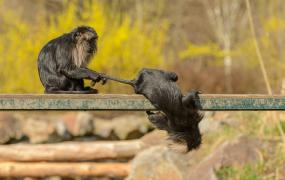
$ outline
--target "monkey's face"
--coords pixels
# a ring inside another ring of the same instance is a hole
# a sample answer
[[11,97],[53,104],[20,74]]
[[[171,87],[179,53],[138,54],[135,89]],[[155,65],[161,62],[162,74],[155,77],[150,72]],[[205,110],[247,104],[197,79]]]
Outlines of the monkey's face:
[[94,54],[97,50],[97,44],[98,36],[96,32],[93,28],[85,26],[82,26],[77,28],[72,32],[73,34],[73,38],[77,46],[82,46],[85,52],[86,53],[90,54]]

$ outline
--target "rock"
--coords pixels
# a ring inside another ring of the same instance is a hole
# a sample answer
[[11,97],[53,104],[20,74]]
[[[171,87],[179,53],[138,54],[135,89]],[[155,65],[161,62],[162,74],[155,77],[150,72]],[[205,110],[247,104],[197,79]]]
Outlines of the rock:
[[153,130],[152,132],[148,133],[142,137],[140,138],[143,143],[147,146],[153,146],[162,145],[166,145],[168,143],[167,140],[168,136],[166,131],[160,130]]
[[36,178],[24,177],[23,180],[38,180]]
[[[70,112],[68,113],[67,113],[60,118],[59,121],[64,122],[64,123],[66,126],[67,130],[71,135],[76,136],[82,136],[93,132],[93,126],[92,121],[93,117],[90,113],[84,112]],[[62,126],[61,129],[63,129]]]
[[22,113],[15,113],[15,115],[19,121],[23,134],[23,135],[27,137],[31,143],[37,143],[58,142],[64,140],[69,140],[71,137],[69,133],[67,132],[67,128],[63,121],[58,120],[59,114],[59,113],[56,114],[44,112],[40,113],[36,112],[37,113],[29,113],[31,114],[24,113],[20,112]]
[[12,139],[16,139],[17,140],[22,138],[22,135],[21,126],[19,122],[12,114],[4,112],[1,112],[0,115],[0,144],[3,144],[8,142]]
[[112,139],[111,136],[111,134],[113,130],[113,122],[111,120],[95,118],[93,121],[93,125],[94,129],[93,130],[93,134],[97,135],[105,139]]
[[213,113],[208,113],[207,111],[204,115],[204,117],[200,123],[199,122],[199,127],[202,134],[207,134],[214,133],[220,131],[220,129],[226,126],[231,127],[238,127],[240,123],[240,121],[228,115],[228,113],[226,113],[216,112],[214,116]]
[[61,180],[64,178],[57,176],[52,176],[50,177],[39,178],[35,178],[27,177],[23,178],[23,180]]
[[215,120],[214,118],[213,120],[212,114],[210,114],[206,112],[204,115],[204,117],[200,123],[199,124],[199,128],[202,134],[204,134],[216,132],[220,130],[221,125],[220,121]]
[[62,121],[55,121],[54,123],[56,131],[56,134],[61,138],[59,139],[66,140],[70,140],[72,138],[70,133],[69,133],[67,128],[64,122]]
[[31,143],[57,142],[63,140],[71,139],[71,135],[74,136],[83,136],[92,133],[93,129],[92,118],[93,118],[90,113],[82,112],[69,112],[59,117],[57,116],[47,116],[39,115],[27,118],[23,118],[22,123],[24,134],[29,138]]
[[48,177],[43,180],[62,180],[62,178],[58,176],[50,176],[52,177]]
[[147,118],[145,116],[125,115],[126,116],[122,116],[114,118],[110,120],[104,119],[99,119],[97,118],[93,120],[94,128],[93,132],[94,134],[104,138],[110,139],[114,139],[114,135],[116,139],[133,139],[141,137],[151,129],[152,129],[151,125]]
[[222,167],[238,165],[241,165],[258,162],[259,158],[259,152],[266,149],[268,151],[273,151],[273,147],[272,142],[266,142],[255,138],[245,137],[247,136],[242,136],[232,141],[228,141],[219,146],[214,152],[209,155],[201,162],[198,165],[191,167],[187,179],[211,180],[216,180],[217,178],[215,174],[215,170],[217,170]]
[[31,143],[36,143],[51,142],[55,141],[57,135],[54,123],[45,117],[32,117],[21,121],[22,122],[23,134],[27,136],[29,139]]
[[123,116],[117,117],[112,119],[113,123],[113,129],[115,134],[121,139],[133,139],[141,137],[144,134],[148,132],[151,126],[150,122],[149,121],[146,117],[147,116],[142,116],[126,115],[128,116]]
[[138,154],[132,161],[131,166],[131,170],[129,176],[125,179],[130,180],[143,180],[147,179],[154,180],[180,180],[185,179],[186,165],[184,159],[184,155],[176,153],[172,151],[166,147],[162,146],[156,146],[145,150]]

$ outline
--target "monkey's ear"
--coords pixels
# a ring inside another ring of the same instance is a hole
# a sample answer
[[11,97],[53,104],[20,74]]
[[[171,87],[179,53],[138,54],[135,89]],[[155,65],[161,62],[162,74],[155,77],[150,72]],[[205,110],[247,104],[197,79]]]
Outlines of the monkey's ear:
[[169,72],[168,75],[170,80],[174,82],[175,82],[179,79],[178,78],[177,74],[173,72]]

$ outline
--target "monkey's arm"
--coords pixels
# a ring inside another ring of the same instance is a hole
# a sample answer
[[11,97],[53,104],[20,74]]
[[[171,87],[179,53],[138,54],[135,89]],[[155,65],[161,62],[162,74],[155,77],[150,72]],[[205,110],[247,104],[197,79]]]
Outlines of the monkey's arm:
[[168,119],[166,115],[161,112],[156,112],[156,113],[149,111],[147,111],[148,118],[151,122],[152,123],[154,124],[157,129],[164,130],[168,131],[169,130]]
[[56,58],[57,67],[57,71],[62,74],[69,78],[74,79],[90,79],[96,82],[99,82],[101,79],[99,73],[92,71],[86,68],[76,66],[73,62],[72,55],[69,53],[66,52],[72,52],[72,49],[68,46],[67,46],[63,48],[67,49],[63,51],[61,47],[60,49],[59,47]]
[[101,79],[101,78],[100,74],[90,70],[86,68],[81,68],[73,66],[73,67],[68,68],[64,68],[60,69],[60,73],[61,73],[67,77],[69,78],[76,79],[90,79],[96,82],[100,81]]

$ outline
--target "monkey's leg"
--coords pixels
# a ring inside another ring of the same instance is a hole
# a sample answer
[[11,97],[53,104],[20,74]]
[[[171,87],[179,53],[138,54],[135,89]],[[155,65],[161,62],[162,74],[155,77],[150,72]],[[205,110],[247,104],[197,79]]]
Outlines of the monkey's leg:
[[61,90],[57,88],[53,87],[48,87],[50,88],[46,88],[44,93],[47,94],[96,94],[98,93],[97,89],[93,89],[89,87],[90,88],[85,88],[82,90],[73,90],[67,91]]
[[195,109],[199,106],[197,105],[195,100],[198,100],[199,98],[199,96],[197,96],[201,93],[198,91],[192,91],[190,92],[182,98],[182,102],[183,106],[193,109]]
[[169,128],[168,123],[168,119],[166,115],[160,112],[155,113],[150,111],[145,112],[148,114],[148,118],[151,122],[152,123],[157,127],[155,128],[162,130],[167,130],[168,132]]
[[95,90],[97,89],[94,90],[96,91],[45,91],[45,94],[96,94],[99,92]]
[[57,93],[53,93],[61,90],[58,88],[52,87],[48,87],[46,88],[45,89],[44,93],[47,94],[55,94]]
[[70,83],[70,87],[69,87],[68,91],[81,91],[86,93],[87,94],[97,94],[98,92],[98,90],[96,89],[94,89],[88,86],[84,87],[84,81],[83,79],[75,80],[77,79],[72,79],[71,81],[70,79],[69,85]]
[[97,94],[98,92],[98,90],[96,89],[94,89],[90,87],[84,87],[84,91],[90,92],[88,93],[91,94]]

